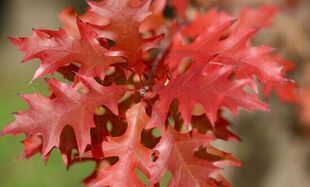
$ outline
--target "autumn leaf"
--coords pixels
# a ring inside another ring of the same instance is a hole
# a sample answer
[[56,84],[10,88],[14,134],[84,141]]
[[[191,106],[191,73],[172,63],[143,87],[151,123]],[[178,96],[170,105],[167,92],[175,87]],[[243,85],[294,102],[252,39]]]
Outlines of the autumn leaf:
[[182,118],[187,125],[190,123],[193,109],[196,104],[201,104],[208,118],[213,125],[216,120],[218,111],[221,107],[226,107],[234,113],[236,114],[238,108],[242,107],[249,110],[267,110],[267,105],[260,102],[255,94],[248,93],[243,90],[246,85],[251,85],[253,81],[249,79],[239,80],[230,80],[229,78],[232,74],[234,69],[230,66],[225,66],[218,64],[196,64],[191,66],[189,70],[182,75],[169,81],[168,85],[159,86],[155,88],[154,93],[159,96],[158,102],[154,104],[152,115],[152,119],[147,128],[155,127],[164,124],[170,105],[175,98],[179,103],[179,109]]
[[168,171],[172,172],[173,176],[170,185],[173,186],[206,186],[204,187],[230,186],[228,182],[220,175],[221,167],[226,166],[224,165],[240,166],[240,162],[230,154],[221,151],[212,146],[211,143],[214,139],[214,137],[206,134],[200,134],[196,132],[191,132],[191,134],[181,134],[168,126],[168,130],[163,130],[161,142],[153,149],[158,150],[158,158],[154,167],[154,172],[161,176]]
[[28,95],[22,95],[22,98],[26,101],[29,106],[28,110],[24,112],[15,113],[15,121],[1,132],[2,135],[9,134],[15,134],[13,135],[24,133],[29,137],[39,134],[43,139],[42,152],[43,156],[47,155],[53,147],[59,147],[60,143],[60,135],[67,124],[73,128],[76,138],[78,151],[81,153],[85,151],[86,146],[91,144],[90,129],[95,127],[93,116],[97,106],[104,105],[111,109],[116,114],[118,113],[117,102],[127,90],[123,87],[114,85],[109,87],[103,87],[96,83],[95,81],[88,78],[82,78],[83,82],[88,90],[87,94],[80,94],[77,89],[53,79],[48,80],[48,84],[55,97],[51,99],[38,94]]
[[111,64],[124,61],[124,60],[119,57],[111,57],[107,55],[108,50],[101,46],[94,31],[85,23],[78,19],[77,21],[77,25],[79,29],[80,38],[77,39],[69,35],[62,29],[57,31],[43,30],[33,30],[32,36],[29,38],[11,38],[11,42],[18,47],[18,48],[26,53],[23,62],[28,61],[34,58],[39,58],[41,61],[40,67],[36,72],[33,79],[37,79],[47,74],[54,74],[58,69],[71,63],[78,63],[80,66],[78,73],[87,76],[105,78],[105,72],[109,69]]
[[106,141],[102,143],[102,149],[104,153],[105,157],[118,157],[118,162],[113,165],[106,168],[100,168],[100,163],[99,161],[97,169],[93,175],[85,181],[86,185],[96,187],[107,185],[112,186],[144,186],[142,182],[139,179],[134,171],[137,168],[141,170],[150,176],[149,169],[153,163],[151,160],[152,151],[144,146],[141,142],[141,134],[144,128],[148,122],[149,118],[146,113],[144,103],[139,103],[130,108],[126,113],[126,117],[128,124],[126,132],[122,135],[118,137],[111,137]]
[[145,65],[142,62],[142,54],[152,48],[156,48],[158,42],[162,36],[151,38],[145,39],[140,36],[139,28],[142,23],[151,13],[149,9],[151,1],[149,0],[140,1],[139,3],[129,0],[106,0],[101,2],[87,1],[90,7],[90,11],[94,12],[99,15],[109,20],[109,25],[103,27],[100,31],[100,37],[110,39],[114,41],[115,45],[110,49],[118,52],[122,56],[126,58],[130,67],[133,67],[138,73],[142,73]]

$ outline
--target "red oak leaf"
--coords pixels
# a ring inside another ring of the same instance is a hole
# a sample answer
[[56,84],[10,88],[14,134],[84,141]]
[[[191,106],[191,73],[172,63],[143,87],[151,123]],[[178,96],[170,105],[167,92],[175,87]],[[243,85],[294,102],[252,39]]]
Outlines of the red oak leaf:
[[150,167],[153,163],[151,160],[152,151],[144,146],[141,142],[141,134],[144,128],[148,122],[149,118],[146,113],[144,103],[139,103],[134,106],[127,111],[126,117],[128,124],[127,130],[122,136],[118,137],[112,137],[108,138],[108,141],[103,142],[102,147],[105,157],[112,157],[117,156],[119,159],[117,163],[113,165],[106,168],[100,168],[100,163],[98,163],[97,171],[89,178],[85,181],[86,185],[94,187],[107,185],[112,186],[144,186],[138,178],[135,172],[136,167],[137,168],[143,171],[149,178],[151,174],[149,173]]
[[[94,121],[96,127],[91,129],[91,146],[86,148],[86,154],[93,159],[98,160],[103,159],[104,155],[102,149],[102,142],[106,140],[106,136],[118,136],[122,134],[126,129],[126,122],[121,118],[112,113],[110,110],[103,106],[97,108],[94,117]],[[81,154],[72,154],[72,151],[77,148],[76,138],[73,129],[67,125],[62,131],[60,136],[60,140],[59,151],[61,152],[63,160],[68,169],[72,164],[82,161],[85,156],[85,153]],[[28,159],[37,153],[42,153],[42,137],[38,135],[33,135],[23,140],[24,148],[24,153],[19,157],[22,159]],[[49,154],[42,156],[42,159],[46,161],[49,159]],[[112,124],[112,131],[109,131],[108,124]]]
[[232,66],[224,66],[217,64],[206,64],[193,64],[185,73],[178,77],[171,79],[168,85],[155,88],[154,93],[159,95],[158,101],[154,104],[152,116],[152,119],[148,127],[155,127],[161,124],[163,124],[166,118],[170,105],[174,99],[177,99],[179,103],[179,110],[186,125],[190,123],[193,109],[196,104],[201,104],[204,108],[206,114],[213,125],[216,120],[218,111],[221,107],[225,107],[229,109],[234,113],[236,113],[238,108],[242,107],[249,110],[259,109],[260,110],[267,110],[267,105],[262,103],[258,100],[257,95],[248,93],[243,90],[246,85],[250,85],[253,83],[250,79],[236,80],[230,80],[229,78],[232,74],[234,70]]
[[118,53],[115,54],[125,57],[128,61],[129,66],[134,68],[140,75],[144,68],[142,57],[142,53],[152,48],[156,48],[158,42],[162,37],[161,35],[157,37],[145,39],[140,36],[139,28],[141,24],[151,13],[149,9],[151,1],[149,0],[143,0],[138,3],[131,0],[105,0],[100,2],[88,1],[89,6],[91,7],[90,11],[94,12],[99,15],[109,20],[109,25],[105,26],[100,29],[100,37],[110,39],[114,41],[115,45],[110,49]]
[[[212,59],[214,55],[218,55],[220,51],[219,50],[220,39],[228,28],[233,24],[233,20],[229,19],[222,23],[217,23],[208,27],[196,38],[194,42],[186,45],[185,43],[187,38],[180,33],[176,34],[175,38],[173,39],[171,47],[166,59],[164,59],[164,63],[168,65],[174,76],[178,73],[178,68],[182,65],[181,61],[189,57],[193,63],[208,63]],[[195,28],[195,26],[192,27]],[[188,32],[190,31],[185,31]]]
[[214,139],[214,137],[209,135],[193,132],[190,134],[181,134],[168,126],[168,130],[163,130],[162,138],[159,144],[154,149],[158,151],[158,157],[153,168],[153,173],[156,173],[160,178],[166,171],[171,171],[173,175],[170,185],[173,186],[202,186],[207,187],[230,186],[228,182],[220,175],[221,167],[229,165],[240,166],[240,162],[231,155],[231,154],[223,152],[217,149],[210,144]]
[[[237,57],[233,55],[228,58],[232,58],[227,61],[234,61],[236,62],[241,60],[245,64],[249,64],[244,67],[249,69],[241,69],[237,70],[237,73],[243,73],[247,71],[255,74],[264,85],[263,92],[265,96],[269,96],[273,89],[282,101],[287,101],[293,103],[297,103],[297,96],[296,85],[295,81],[288,79],[283,75],[294,68],[294,64],[284,59],[279,55],[274,55],[271,48],[264,46],[256,47],[252,47],[245,50],[247,41],[253,36],[249,33],[248,40],[245,35],[244,41],[235,46],[232,53],[225,54],[223,55],[227,57],[233,53],[237,51],[239,55],[243,53],[243,58]],[[245,30],[253,28],[256,29],[267,27],[269,26],[273,17],[277,12],[278,8],[274,6],[263,6],[257,9],[243,8],[241,11],[239,20],[236,24],[236,29],[235,33],[241,33]]]
[[0,134],[15,134],[13,135],[24,133],[29,137],[35,135],[39,135],[43,138],[42,152],[43,156],[47,155],[53,147],[60,147],[60,136],[64,128],[68,125],[72,127],[76,136],[77,146],[79,153],[84,152],[86,146],[91,144],[90,129],[95,127],[93,116],[97,106],[104,105],[116,114],[118,113],[117,102],[123,95],[126,91],[126,89],[120,86],[113,85],[109,87],[103,87],[96,83],[94,80],[82,78],[82,80],[89,92],[85,94],[80,94],[77,89],[52,79],[48,81],[49,86],[55,97],[51,99],[45,97],[37,94],[29,95],[23,95],[22,98],[28,103],[29,107],[28,111],[17,113],[15,115],[16,121],[4,129]]
[[13,44],[26,53],[23,62],[28,61],[34,58],[39,58],[41,61],[41,65],[34,75],[34,79],[38,79],[47,74],[55,73],[57,69],[62,67],[71,63],[76,63],[80,64],[79,73],[80,74],[93,77],[97,76],[101,78],[105,77],[105,71],[114,63],[123,61],[122,59],[105,55],[109,51],[101,46],[96,38],[96,33],[86,24],[79,20],[77,20],[77,25],[79,29],[80,38],[77,39],[68,35],[65,31],[61,29],[57,31],[43,30],[33,30],[33,35],[29,38],[10,38]]
[[218,55],[213,61],[229,65],[236,65],[236,75],[240,78],[245,78],[250,77],[254,75],[258,78],[263,85],[263,91],[266,96],[270,95],[270,91],[274,90],[281,100],[286,101],[292,102],[296,102],[297,98],[296,93],[296,82],[285,77],[285,74],[287,71],[280,57],[272,55],[272,51],[273,51],[270,47],[264,46],[246,48],[246,44],[248,40],[255,32],[250,31],[244,34],[238,43],[237,43],[229,49]]
[[[187,27],[185,27],[181,33],[177,34],[173,42],[170,52],[165,60],[165,62],[171,70],[174,76],[178,73],[178,69],[182,66],[182,60],[189,58],[193,63],[202,62],[209,63],[206,59],[210,59],[210,56],[215,55],[217,56],[211,60],[214,62],[235,66],[235,72],[238,79],[246,79],[255,76],[263,83],[266,96],[273,88],[282,100],[295,102],[296,98],[295,82],[290,80],[284,76],[286,72],[285,67],[287,64],[272,54],[273,50],[269,47],[264,46],[254,47],[249,47],[249,41],[256,33],[258,28],[265,26],[270,22],[271,16],[275,13],[276,9],[272,7],[264,7],[256,10],[246,9],[242,12],[252,11],[249,15],[242,13],[239,21],[233,24],[233,19],[228,16],[224,13],[219,13],[214,10],[210,11],[206,16],[197,16],[196,20]],[[194,40],[191,44],[183,44],[188,37]],[[260,18],[253,22],[248,21],[253,18],[253,15]],[[287,94],[283,93],[283,89],[287,89]],[[203,20],[204,24],[197,24]]]

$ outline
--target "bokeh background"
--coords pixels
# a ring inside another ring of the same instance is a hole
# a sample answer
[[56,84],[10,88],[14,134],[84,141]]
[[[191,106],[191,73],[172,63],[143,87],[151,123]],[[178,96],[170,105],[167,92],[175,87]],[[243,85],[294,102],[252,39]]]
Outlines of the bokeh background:
[[[310,126],[299,121],[299,107],[279,102],[275,96],[267,101],[271,103],[271,113],[265,113],[260,112],[248,113],[242,112],[238,118],[232,119],[233,129],[243,140],[239,143],[228,143],[218,142],[219,146],[234,153],[243,163],[243,168],[228,168],[224,173],[235,187],[310,187]],[[20,64],[22,54],[6,40],[6,36],[30,36],[32,28],[42,28],[57,29],[59,25],[57,18],[57,13],[67,6],[72,5],[81,13],[85,8],[86,4],[83,0],[0,0],[0,32],[1,36],[0,41],[0,129],[13,120],[11,112],[22,110],[27,107],[18,96],[18,93],[28,93],[39,92],[43,94],[47,93],[46,86],[43,81],[37,81],[28,85],[39,62]],[[254,7],[263,4],[277,4],[280,8],[280,13],[274,20],[271,29],[261,31],[253,43],[260,44],[265,43],[274,47],[287,58],[296,62],[296,70],[290,76],[297,80],[302,87],[310,87],[310,0],[198,0],[194,1],[207,9],[216,6],[220,9],[224,9],[235,15],[244,5]],[[94,163],[85,163],[73,166],[68,172],[63,164],[59,153],[54,150],[47,166],[40,158],[40,154],[27,161],[17,159],[22,149],[22,136],[8,136],[0,138],[0,187],[22,187],[26,186],[41,187],[79,187],[82,179],[91,173],[94,167]]]

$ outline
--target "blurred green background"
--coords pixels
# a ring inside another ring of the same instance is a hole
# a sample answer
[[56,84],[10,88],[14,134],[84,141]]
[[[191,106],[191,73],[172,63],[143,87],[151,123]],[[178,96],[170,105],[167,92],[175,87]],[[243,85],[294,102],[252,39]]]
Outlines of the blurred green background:
[[[232,120],[234,131],[241,136],[242,143],[229,143],[217,142],[218,146],[234,153],[244,164],[244,168],[229,168],[225,171],[225,175],[237,187],[305,187],[310,186],[310,143],[306,128],[298,123],[298,108],[288,104],[282,104],[275,98],[270,100],[272,112],[268,113],[262,113],[258,112],[249,114],[242,112],[239,118]],[[1,129],[13,120],[11,112],[23,110],[27,107],[17,95],[17,93],[28,93],[39,92],[43,94],[47,93],[46,86],[43,81],[36,81],[32,84],[28,85],[38,64],[37,60],[30,63],[20,64],[23,54],[14,47],[6,40],[5,36],[30,36],[32,28],[42,28],[57,29],[59,25],[57,18],[57,13],[70,4],[81,12],[85,7],[85,0],[0,0],[0,21],[1,25],[0,54],[0,125]],[[207,8],[214,6],[225,9],[232,13],[236,13],[244,5],[257,6],[264,3],[274,3],[279,5],[282,13],[274,20],[274,24],[270,30],[261,32],[255,40],[257,44],[266,43],[276,48],[289,59],[296,61],[299,67],[293,76],[301,82],[304,78],[302,72],[309,67],[310,60],[309,55],[310,11],[309,0],[240,0],[236,1],[230,0],[195,0]],[[43,187],[76,187],[81,186],[80,181],[91,173],[94,167],[94,163],[85,163],[73,166],[68,172],[63,164],[59,153],[54,150],[47,165],[40,160],[40,154],[27,161],[16,159],[23,149],[21,142],[23,136],[6,136],[0,138],[0,187],[22,187],[26,186]]]

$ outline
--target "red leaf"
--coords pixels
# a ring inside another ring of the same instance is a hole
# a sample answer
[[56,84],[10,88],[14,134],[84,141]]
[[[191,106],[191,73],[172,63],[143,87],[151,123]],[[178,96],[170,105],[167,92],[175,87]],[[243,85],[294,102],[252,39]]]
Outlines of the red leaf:
[[173,175],[170,185],[173,186],[206,186],[204,187],[230,186],[226,180],[220,175],[221,167],[227,165],[240,166],[240,162],[231,155],[231,154],[223,152],[217,149],[210,144],[214,139],[214,137],[207,135],[194,132],[191,135],[187,134],[181,134],[170,128],[163,130],[162,139],[155,149],[158,151],[158,158],[155,163],[154,171],[160,178],[166,171],[171,171]]
[[117,156],[120,160],[115,164],[106,168],[100,168],[100,161],[98,164],[97,171],[89,178],[85,182],[87,186],[97,187],[106,185],[113,186],[144,186],[138,178],[135,172],[135,168],[138,168],[144,172],[150,177],[151,173],[149,173],[150,167],[153,163],[151,159],[152,150],[145,147],[141,142],[141,134],[146,124],[148,123],[149,119],[145,111],[145,107],[143,103],[139,103],[134,106],[127,111],[126,117],[128,124],[127,130],[122,136],[118,137],[113,137],[109,138],[107,142],[103,142],[102,147],[105,157],[112,157]]
[[[206,63],[211,62],[209,58],[215,55],[217,56],[211,60],[213,62],[235,66],[235,72],[238,79],[247,79],[256,76],[262,83],[264,87],[266,96],[273,88],[282,100],[294,102],[296,99],[296,94],[295,83],[284,76],[288,67],[284,60],[272,54],[272,48],[265,46],[253,47],[249,47],[249,41],[256,33],[258,29],[267,25],[270,21],[272,15],[276,12],[276,8],[272,7],[263,7],[257,10],[245,9],[241,15],[239,21],[234,24],[234,20],[224,13],[219,13],[212,9],[206,16],[198,15],[196,19],[193,23],[186,27],[174,38],[172,46],[165,62],[171,70],[173,76],[176,76],[183,60],[189,58],[194,63]],[[193,43],[186,44],[187,39],[193,40]],[[287,89],[288,94],[283,94],[283,89]],[[199,24],[202,20],[204,24]],[[255,21],[249,21],[255,19]]]
[[129,66],[134,68],[137,72],[141,74],[144,68],[144,65],[142,59],[142,53],[152,48],[157,47],[158,40],[160,40],[162,36],[157,37],[148,39],[141,38],[139,31],[139,27],[146,17],[152,13],[149,10],[151,0],[143,0],[138,3],[134,3],[134,1],[130,0],[106,0],[101,2],[88,1],[89,6],[91,7],[90,11],[94,12],[99,15],[109,20],[109,24],[101,29],[100,30],[100,37],[105,38],[111,39],[115,42],[115,46],[112,47],[111,50],[116,51],[126,58],[128,61]]
[[101,46],[96,38],[96,33],[86,24],[79,20],[77,20],[77,25],[79,29],[80,38],[78,39],[74,38],[67,34],[64,30],[60,29],[59,31],[41,30],[33,30],[33,35],[29,38],[12,38],[11,40],[13,44],[26,53],[23,61],[28,61],[34,58],[39,58],[41,61],[41,65],[34,75],[34,79],[38,79],[47,74],[55,73],[57,69],[62,67],[71,63],[80,63],[79,74],[95,77],[97,76],[101,78],[105,77],[105,71],[114,63],[123,61],[122,59],[105,55],[109,51]]
[[260,110],[266,110],[268,106],[260,102],[255,94],[251,94],[244,91],[244,86],[253,84],[251,80],[229,80],[229,78],[233,72],[233,68],[229,66],[224,66],[217,64],[193,64],[187,72],[180,76],[171,80],[167,86],[157,87],[154,91],[154,93],[159,95],[159,100],[154,106],[152,116],[152,120],[148,126],[149,128],[164,124],[171,102],[176,98],[179,102],[179,109],[182,118],[185,122],[185,124],[190,124],[192,113],[195,104],[200,104],[204,107],[205,113],[213,125],[217,117],[218,110],[222,107],[225,107],[229,109],[234,113],[236,113],[239,107],[243,107],[249,110],[259,109]]
[[[227,30],[235,21],[231,19],[229,19],[224,22],[217,23],[203,29],[203,33],[199,33],[200,35],[192,43],[188,44],[184,44],[188,39],[180,33],[176,35],[172,42],[172,45],[166,59],[165,60],[165,64],[167,64],[171,70],[174,76],[178,73],[177,70],[182,65],[181,61],[188,57],[193,63],[207,63],[216,55],[218,55],[221,50],[219,50],[221,44],[220,39]],[[190,33],[191,29],[189,31],[185,31]],[[195,28],[197,27],[192,27]]]
[[86,146],[91,144],[90,133],[90,129],[95,127],[93,117],[96,107],[104,104],[116,114],[118,113],[117,105],[117,101],[122,97],[126,90],[125,88],[118,86],[103,87],[98,85],[94,80],[83,78],[81,79],[89,91],[87,94],[79,94],[76,89],[63,83],[59,82],[54,79],[49,80],[48,83],[51,90],[55,95],[55,98],[51,99],[45,97],[37,94],[29,95],[23,95],[22,98],[28,103],[29,107],[27,111],[15,114],[16,121],[4,129],[0,134],[18,134],[25,133],[29,137],[35,135],[40,135],[43,140],[43,145],[42,152],[43,156],[47,155],[53,147],[59,147],[60,143],[60,136],[65,126],[70,125],[73,129],[76,137],[78,150],[80,153],[84,152]]

